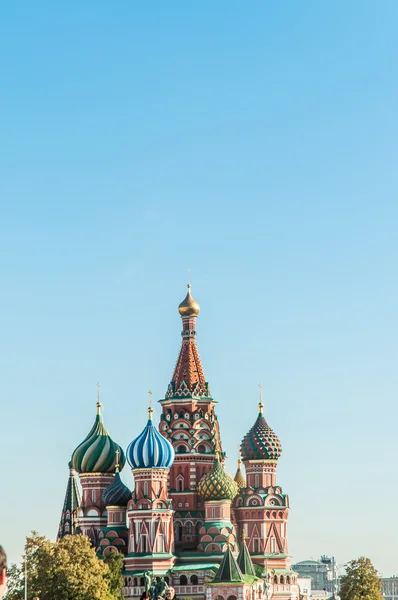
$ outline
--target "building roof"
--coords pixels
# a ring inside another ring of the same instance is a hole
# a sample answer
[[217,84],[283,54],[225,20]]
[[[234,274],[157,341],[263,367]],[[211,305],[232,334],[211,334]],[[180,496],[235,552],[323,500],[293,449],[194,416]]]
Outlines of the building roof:
[[229,546],[228,546],[220,566],[218,570],[212,583],[232,583],[237,582],[244,583],[243,573],[238,565],[236,560]]
[[237,563],[243,575],[247,575],[256,576],[255,569],[250,555],[247,546],[245,539],[243,539],[241,545],[239,554],[237,559]]
[[132,469],[147,468],[170,468],[174,460],[175,455],[173,446],[158,430],[153,424],[152,417],[152,408],[150,407],[148,411],[148,420],[147,424],[139,436],[130,443],[127,449],[127,458]]
[[77,523],[76,522],[76,511],[80,504],[80,492],[76,481],[75,472],[70,461],[69,466],[69,475],[61,517],[57,539],[61,539],[66,535],[71,535],[75,533]]
[[238,465],[234,480],[237,484],[240,490],[246,487],[246,481],[241,469],[241,461],[239,458],[237,462]]
[[110,436],[104,425],[101,410],[101,405],[99,401],[97,403],[97,415],[93,426],[84,440],[77,446],[72,455],[72,460],[73,468],[79,473],[114,473],[117,461],[122,470],[126,460],[123,450]]
[[107,506],[111,506],[126,507],[128,503],[132,496],[132,493],[128,487],[121,480],[119,471],[117,470],[115,474],[114,478],[112,482],[103,492],[102,497],[106,505]]
[[206,500],[232,500],[237,494],[239,490],[237,483],[225,472],[220,462],[217,454],[210,472],[202,476],[197,487],[198,493]]
[[280,440],[268,424],[262,413],[263,407],[261,401],[259,404],[259,414],[254,424],[249,431],[244,437],[241,444],[241,452],[243,460],[278,460],[282,451]]

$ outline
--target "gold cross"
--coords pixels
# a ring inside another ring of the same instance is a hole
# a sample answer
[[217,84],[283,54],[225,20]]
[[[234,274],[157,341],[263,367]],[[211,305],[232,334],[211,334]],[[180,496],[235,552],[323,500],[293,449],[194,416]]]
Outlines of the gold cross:
[[149,397],[149,403],[148,414],[150,420],[152,417],[153,410],[152,405],[152,392],[150,389],[148,393]]
[[99,415],[101,414],[101,410],[100,393],[100,384],[98,381],[97,386],[97,405],[96,403],[97,409],[97,414]]
[[259,411],[262,415],[263,409],[263,385],[260,383],[258,386],[260,390],[260,401],[258,405],[259,409]]

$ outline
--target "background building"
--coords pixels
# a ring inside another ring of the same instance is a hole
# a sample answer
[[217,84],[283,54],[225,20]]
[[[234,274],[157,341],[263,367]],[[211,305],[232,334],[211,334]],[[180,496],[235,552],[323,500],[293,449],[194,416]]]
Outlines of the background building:
[[382,578],[382,593],[386,600],[392,600],[398,597],[398,577],[396,576],[386,578]]
[[323,555],[320,560],[309,560],[298,562],[291,567],[298,573],[300,578],[310,578],[312,583],[312,596],[315,590],[320,591],[325,591],[331,594],[337,594],[339,589],[339,577],[337,571],[334,557],[328,557]]

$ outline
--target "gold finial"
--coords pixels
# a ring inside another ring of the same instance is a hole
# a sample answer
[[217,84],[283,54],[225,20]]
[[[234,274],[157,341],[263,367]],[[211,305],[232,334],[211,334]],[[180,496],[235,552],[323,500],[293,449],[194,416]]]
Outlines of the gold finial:
[[152,420],[152,415],[153,411],[152,404],[152,392],[150,389],[148,393],[149,397],[149,401],[148,416],[149,420]]
[[260,401],[258,405],[259,410],[259,414],[263,415],[263,406],[264,408],[263,401],[263,386],[260,382],[259,386],[260,392]]
[[97,401],[96,405],[97,409],[97,415],[101,415],[101,408],[102,406],[100,400],[100,384],[98,381],[97,386]]
[[119,473],[119,467],[120,469],[119,461],[120,451],[121,450],[117,449],[115,454],[116,454],[115,472],[115,473]]

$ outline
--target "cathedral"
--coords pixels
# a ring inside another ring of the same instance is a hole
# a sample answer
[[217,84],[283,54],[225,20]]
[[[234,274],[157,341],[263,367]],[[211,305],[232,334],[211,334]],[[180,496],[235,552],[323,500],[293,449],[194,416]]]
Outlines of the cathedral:
[[[196,343],[196,322],[200,309],[188,286],[187,295],[178,308],[182,321],[182,343],[174,372],[161,405],[160,423],[155,425],[150,398],[146,425],[125,451],[110,436],[103,421],[99,399],[94,424],[87,436],[74,450],[69,465],[70,472],[58,535],[59,539],[66,535],[83,534],[88,536],[100,557],[118,551],[124,555],[123,594],[126,599],[140,598],[145,589],[145,578],[149,575],[175,589],[176,597],[203,600],[299,600],[297,574],[292,570],[288,553],[287,526],[290,501],[277,481],[277,467],[282,444],[263,416],[263,406],[260,398],[257,417],[251,429],[243,436],[236,474],[232,478],[224,469],[225,457],[214,400],[204,374]],[[132,471],[132,491],[121,481],[120,474],[127,462]]]

